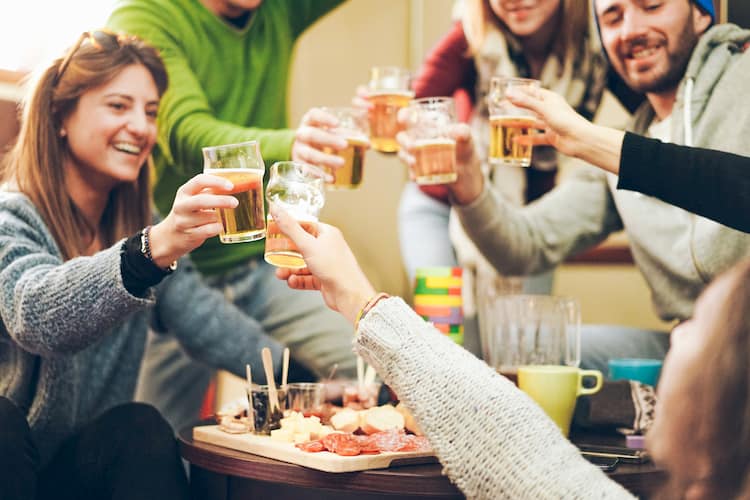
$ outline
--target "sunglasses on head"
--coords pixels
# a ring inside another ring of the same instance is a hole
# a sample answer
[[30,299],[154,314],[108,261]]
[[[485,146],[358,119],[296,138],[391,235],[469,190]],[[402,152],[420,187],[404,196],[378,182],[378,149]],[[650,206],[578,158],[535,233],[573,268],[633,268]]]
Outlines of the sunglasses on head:
[[54,80],[53,85],[57,85],[73,57],[83,44],[87,42],[93,46],[101,50],[112,50],[121,47],[122,43],[135,37],[127,35],[122,35],[106,30],[95,30],[83,32],[71,47],[58,68],[57,73]]

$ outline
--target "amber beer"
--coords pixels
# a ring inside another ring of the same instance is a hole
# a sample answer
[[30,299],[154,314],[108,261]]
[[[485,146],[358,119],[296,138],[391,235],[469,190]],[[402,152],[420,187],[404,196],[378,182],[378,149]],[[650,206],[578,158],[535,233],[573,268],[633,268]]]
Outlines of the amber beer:
[[396,139],[396,134],[404,128],[397,123],[397,114],[400,109],[406,107],[414,96],[413,92],[408,91],[396,92],[371,93],[368,97],[372,105],[369,116],[370,134],[370,139],[372,147],[377,151],[389,153],[396,152],[400,149]]
[[530,166],[533,146],[529,144],[518,144],[514,139],[518,137],[528,136],[535,133],[534,125],[535,121],[533,117],[523,116],[492,116],[490,120],[490,138],[489,159],[490,163],[526,167]]
[[451,183],[456,181],[457,177],[455,165],[455,150],[456,144],[454,140],[448,139],[430,139],[426,140],[418,140],[415,144],[414,152],[415,164],[413,169],[416,183],[422,185]]
[[[269,215],[267,220],[266,229],[266,238],[264,260],[274,266],[293,269],[300,269],[305,267],[306,265],[302,255],[292,240],[282,233],[273,218]],[[310,217],[305,219],[297,218],[297,220],[303,229],[314,236],[317,236],[318,230],[317,219]]]
[[228,193],[238,199],[238,206],[232,209],[216,209],[217,215],[222,225],[222,230],[219,236],[222,243],[234,243],[252,241],[263,238],[265,233],[263,195],[262,186],[262,171],[250,171],[246,169],[228,169],[205,169],[204,173],[222,177],[233,183],[234,187],[232,191]]
[[330,148],[324,148],[324,152],[328,154],[334,154],[344,159],[345,164],[337,169],[325,168],[334,178],[333,183],[327,183],[328,187],[334,189],[353,189],[359,187],[362,181],[363,174],[365,153],[370,146],[366,137],[347,137],[346,139],[348,144],[346,148],[340,151],[335,151]]

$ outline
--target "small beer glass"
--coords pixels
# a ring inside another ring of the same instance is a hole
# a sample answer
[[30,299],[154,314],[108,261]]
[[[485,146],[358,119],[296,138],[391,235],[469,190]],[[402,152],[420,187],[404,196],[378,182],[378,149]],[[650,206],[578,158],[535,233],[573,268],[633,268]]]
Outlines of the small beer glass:
[[411,89],[411,73],[407,70],[402,68],[389,66],[372,67],[368,88],[369,101],[373,104],[369,114],[370,126],[370,138],[373,149],[387,153],[397,152],[399,147],[395,138],[397,133],[401,130],[397,121],[398,110],[407,106],[410,100],[414,98],[414,93]]
[[510,103],[505,96],[508,89],[515,87],[540,87],[539,80],[521,78],[499,77],[493,77],[491,81],[490,90],[487,98],[490,118],[490,145],[488,157],[490,164],[527,167],[530,165],[533,145],[517,144],[514,138],[531,135],[535,132],[534,123],[535,119],[531,111],[517,107]]
[[229,194],[235,197],[238,201],[237,207],[232,209],[217,209],[217,216],[223,228],[219,236],[222,243],[237,243],[257,240],[265,237],[265,215],[263,197],[263,177],[265,169],[257,140],[241,143],[207,147],[202,148],[204,163],[204,173],[226,178],[235,186]]
[[449,97],[433,97],[419,99],[412,101],[409,106],[407,131],[414,142],[414,152],[415,164],[412,171],[416,183],[422,185],[453,183],[457,178],[455,159],[456,140],[450,134],[450,127],[456,123],[455,105],[453,99]]
[[[323,207],[325,198],[323,182],[324,172],[316,167],[292,161],[275,162],[271,167],[269,180],[266,189],[266,199],[270,202],[279,205],[298,221],[307,232],[316,236],[318,230],[317,226],[319,210]],[[302,255],[294,243],[285,235],[281,232],[277,224],[269,215],[267,222],[266,241],[264,259],[273,266],[295,269],[305,268],[305,263]]]
[[324,111],[336,117],[339,123],[331,132],[345,139],[348,144],[345,149],[338,151],[328,148],[324,148],[324,152],[337,155],[344,159],[344,165],[337,169],[326,168],[327,172],[334,177],[334,181],[325,185],[330,189],[355,189],[361,184],[364,168],[365,153],[370,148],[369,133],[369,125],[367,112],[362,109],[350,107],[324,107]]

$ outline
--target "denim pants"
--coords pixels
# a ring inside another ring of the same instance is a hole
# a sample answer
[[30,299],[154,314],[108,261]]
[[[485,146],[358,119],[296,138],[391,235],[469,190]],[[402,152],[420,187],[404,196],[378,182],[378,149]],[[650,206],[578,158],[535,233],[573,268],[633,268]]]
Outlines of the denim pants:
[[[226,298],[260,323],[264,332],[290,348],[292,360],[317,377],[325,377],[334,364],[338,364],[337,375],[344,377],[353,377],[356,370],[356,360],[352,349],[353,328],[343,317],[326,306],[319,292],[294,290],[275,277],[275,268],[259,260],[253,260],[222,275],[204,277],[205,282],[215,288],[222,290]],[[214,373],[213,369],[190,359],[173,335],[150,332],[145,356],[141,368],[136,395],[137,400],[147,402],[158,408],[176,431],[194,423],[198,417],[203,397]],[[265,377],[259,373],[255,375],[265,383]]]

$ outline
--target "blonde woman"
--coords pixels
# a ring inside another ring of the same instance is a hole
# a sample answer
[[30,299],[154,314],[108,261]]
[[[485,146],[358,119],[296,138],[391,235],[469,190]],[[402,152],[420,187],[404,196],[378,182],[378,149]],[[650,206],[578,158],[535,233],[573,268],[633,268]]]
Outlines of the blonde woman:
[[[451,95],[460,88],[466,89],[473,97],[474,106],[469,120],[479,156],[494,189],[516,205],[523,205],[541,196],[554,186],[557,169],[557,155],[551,147],[535,147],[531,168],[501,166],[491,167],[487,161],[490,131],[487,96],[492,78],[496,76],[515,76],[539,79],[543,86],[559,93],[580,113],[591,119],[598,106],[607,80],[607,65],[590,33],[589,2],[577,0],[538,0],[519,2],[496,0],[465,0],[462,18],[427,57],[414,83],[416,97]],[[417,266],[464,266],[466,279],[465,310],[466,316],[473,317],[475,297],[486,287],[495,286],[507,291],[518,291],[522,285],[521,280],[499,276],[479,253],[465,234],[456,217],[450,214],[447,188],[431,186],[421,189],[409,183],[403,193],[399,210],[399,233],[402,257],[409,276],[413,277]],[[549,272],[537,276],[523,284],[527,292],[549,293],[553,274]],[[477,350],[477,346],[471,345],[471,319],[467,317],[467,347]],[[400,156],[408,163],[414,162],[405,146]]]

